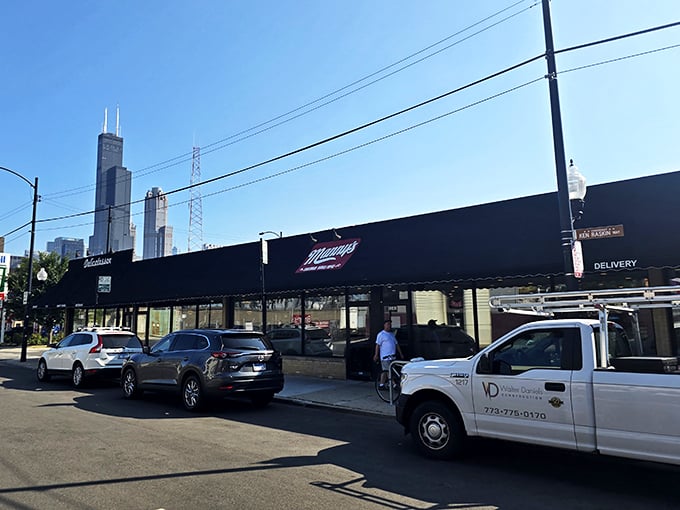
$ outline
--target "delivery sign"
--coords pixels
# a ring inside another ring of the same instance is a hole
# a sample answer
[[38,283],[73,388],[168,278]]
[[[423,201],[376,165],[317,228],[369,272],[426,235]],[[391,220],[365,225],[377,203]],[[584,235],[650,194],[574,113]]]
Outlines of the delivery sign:
[[6,298],[8,290],[8,280],[10,264],[10,254],[4,253],[0,253],[0,300],[4,300]]

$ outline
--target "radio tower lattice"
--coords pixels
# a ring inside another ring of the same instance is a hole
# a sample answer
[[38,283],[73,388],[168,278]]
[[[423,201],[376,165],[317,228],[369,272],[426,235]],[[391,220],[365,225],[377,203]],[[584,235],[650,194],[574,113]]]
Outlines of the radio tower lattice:
[[200,147],[193,147],[192,164],[190,185],[191,183],[189,206],[189,222],[188,251],[200,251],[203,247],[202,218],[202,202],[200,186],[196,185],[201,182],[200,159]]

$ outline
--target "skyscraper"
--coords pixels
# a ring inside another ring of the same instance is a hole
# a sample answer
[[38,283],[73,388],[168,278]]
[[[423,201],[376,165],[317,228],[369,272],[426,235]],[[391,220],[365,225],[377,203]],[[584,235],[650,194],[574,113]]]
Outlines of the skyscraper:
[[62,257],[67,257],[71,260],[76,258],[85,256],[84,247],[84,239],[56,237],[53,241],[47,241],[47,251],[58,254]]
[[167,197],[160,188],[156,187],[146,192],[145,201],[143,255],[144,259],[167,256],[172,253],[172,227],[167,226]]
[[107,111],[105,110],[103,130],[98,139],[96,185],[95,198],[95,216],[94,233],[89,239],[89,254],[93,255],[130,249],[134,248],[134,237],[130,222],[131,180],[131,172],[122,166],[123,154],[123,139],[119,136],[119,122],[118,109],[116,115],[116,135],[107,132]]

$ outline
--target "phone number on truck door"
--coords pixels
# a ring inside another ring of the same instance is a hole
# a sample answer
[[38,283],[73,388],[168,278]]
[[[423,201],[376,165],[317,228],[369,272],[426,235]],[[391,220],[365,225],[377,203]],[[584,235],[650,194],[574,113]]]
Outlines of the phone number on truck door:
[[492,407],[484,407],[484,414],[507,416],[527,418],[537,420],[546,420],[547,418],[546,413],[526,410]]

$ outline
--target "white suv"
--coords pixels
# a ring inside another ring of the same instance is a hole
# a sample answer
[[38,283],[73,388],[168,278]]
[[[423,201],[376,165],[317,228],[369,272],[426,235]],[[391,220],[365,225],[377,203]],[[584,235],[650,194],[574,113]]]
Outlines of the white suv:
[[39,381],[46,382],[54,375],[64,375],[71,376],[73,387],[81,387],[87,377],[100,376],[119,377],[123,363],[131,354],[142,352],[142,344],[138,337],[130,331],[114,328],[92,328],[75,332],[65,337],[57,344],[43,353],[38,363],[37,376]]

